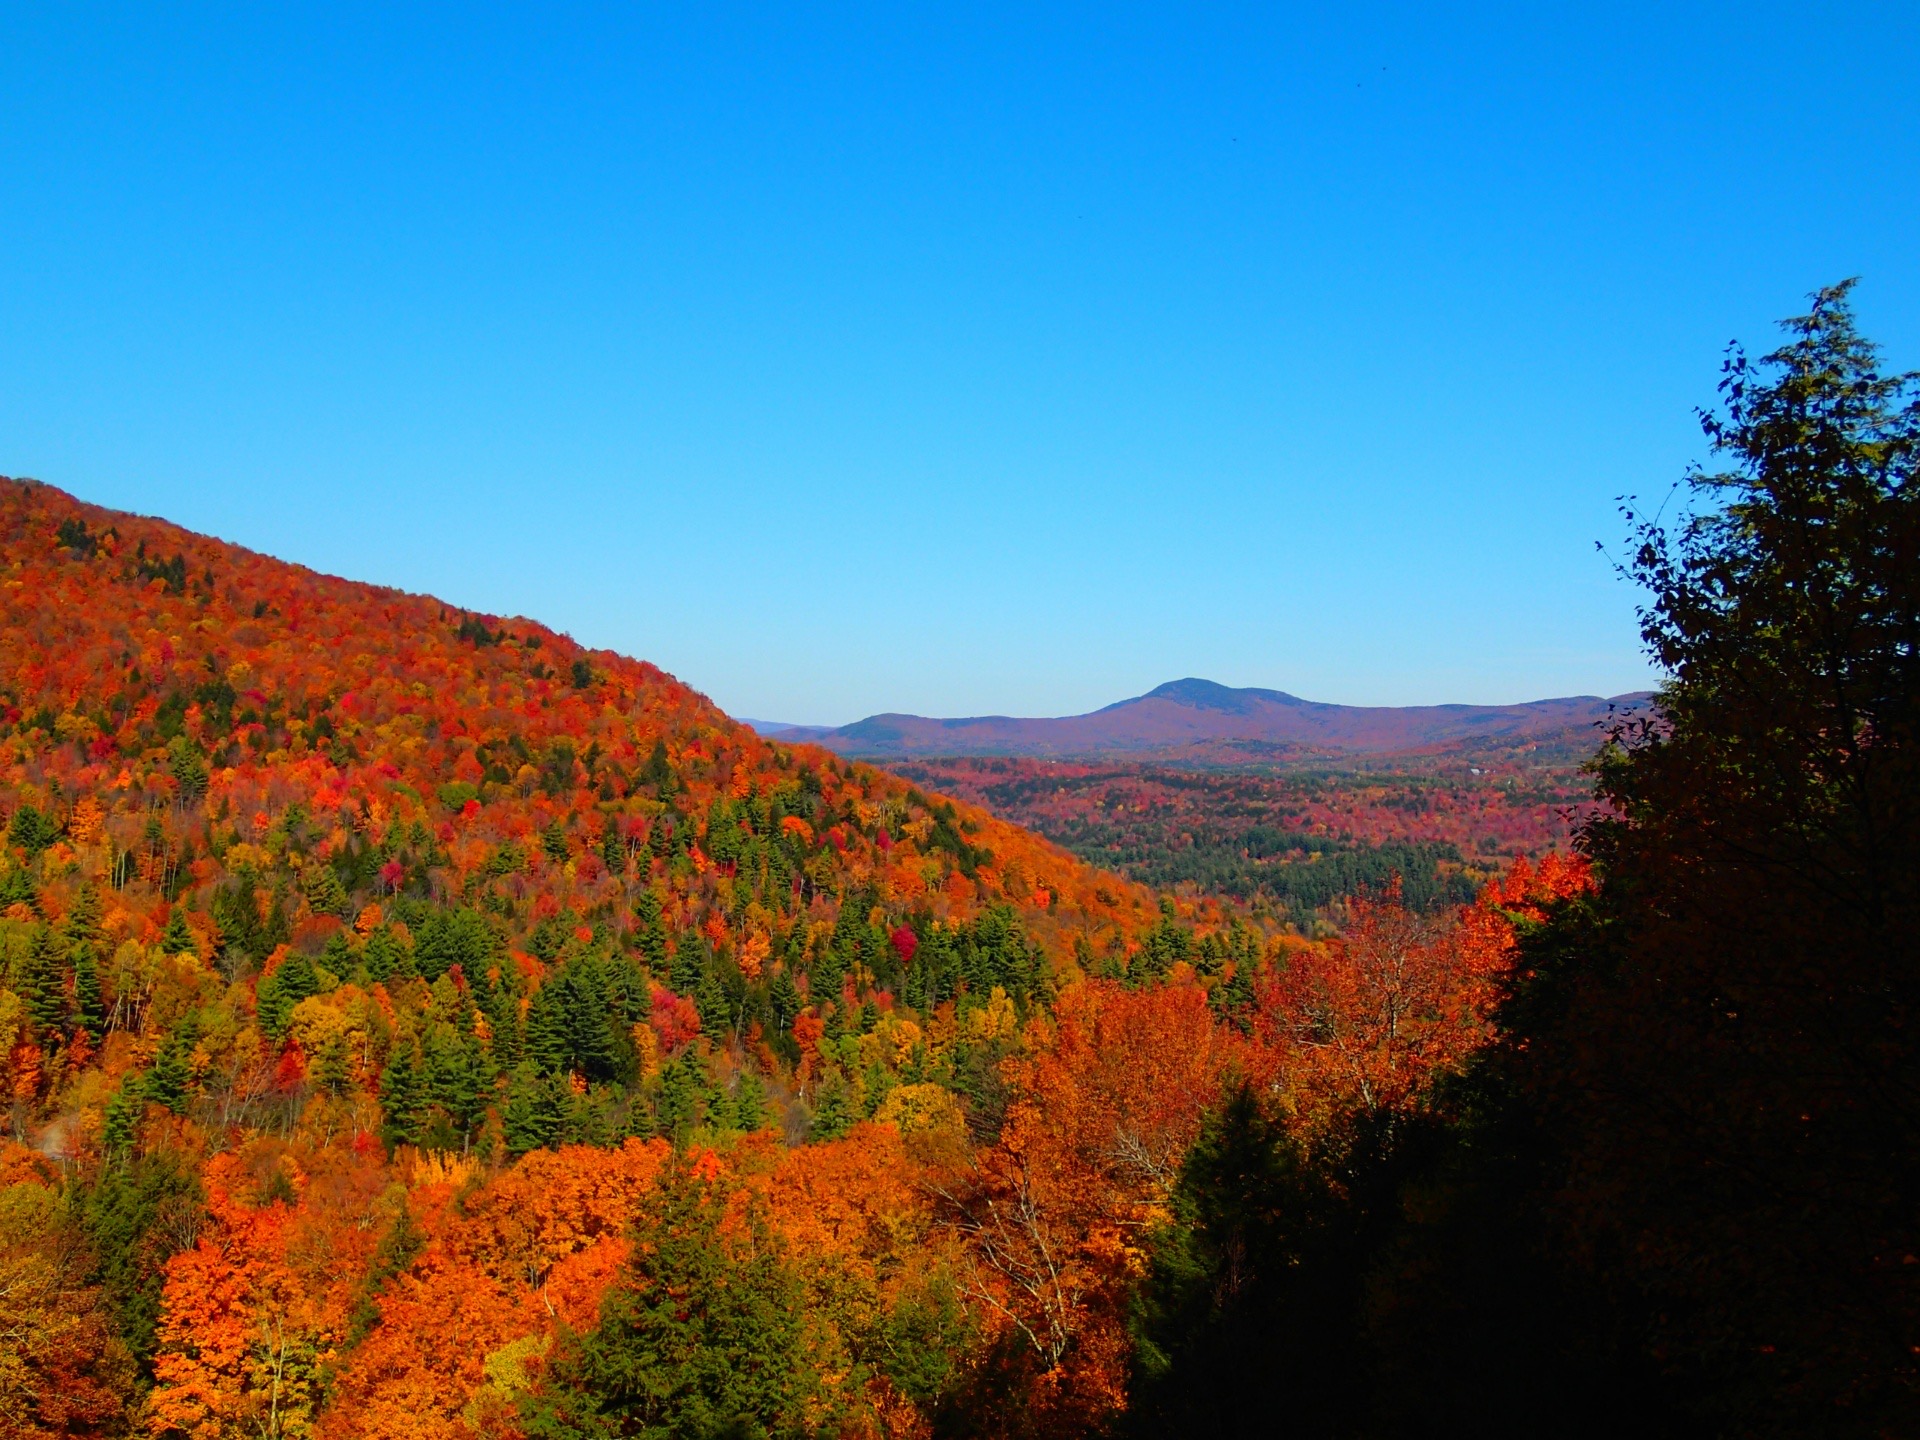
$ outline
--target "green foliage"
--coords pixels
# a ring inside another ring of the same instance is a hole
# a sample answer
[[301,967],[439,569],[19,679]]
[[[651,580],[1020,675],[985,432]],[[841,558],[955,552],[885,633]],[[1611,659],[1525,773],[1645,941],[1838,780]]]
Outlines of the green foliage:
[[411,1043],[403,1041],[395,1046],[381,1074],[380,1089],[383,1116],[381,1130],[382,1139],[390,1147],[406,1144],[417,1145],[422,1142],[425,1117],[424,1085],[415,1048]]
[[695,1051],[690,1047],[662,1069],[658,1101],[658,1121],[661,1131],[677,1140],[698,1120],[705,1080]]
[[57,825],[32,804],[22,803],[15,809],[8,828],[8,842],[25,850],[30,857],[35,856],[55,843],[60,833]]
[[198,1181],[178,1157],[158,1152],[104,1168],[93,1185],[80,1189],[77,1207],[94,1260],[95,1274],[114,1316],[114,1328],[145,1375],[149,1376],[160,1312],[165,1262],[191,1241],[202,1202]]
[[647,1197],[634,1227],[634,1256],[603,1304],[598,1329],[579,1338],[563,1338],[550,1365],[548,1383],[523,1401],[522,1422],[530,1440],[568,1440],[572,1437],[630,1436],[650,1440],[732,1436],[782,1437],[803,1435],[811,1370],[802,1343],[802,1291],[751,1195],[729,1215],[729,1194],[677,1157]]
[[312,963],[306,956],[296,952],[288,956],[256,986],[256,1011],[263,1030],[276,1041],[284,1037],[293,1009],[303,1000],[320,992],[320,981]]
[[509,1155],[516,1157],[534,1149],[555,1144],[566,1121],[565,1082],[560,1077],[544,1073],[533,1063],[523,1062],[510,1077],[502,1120],[506,1148]]
[[150,1068],[140,1082],[146,1098],[177,1114],[185,1114],[189,1103],[192,1074],[190,1056],[197,1037],[198,1026],[191,1015],[173,1027],[166,1035]]

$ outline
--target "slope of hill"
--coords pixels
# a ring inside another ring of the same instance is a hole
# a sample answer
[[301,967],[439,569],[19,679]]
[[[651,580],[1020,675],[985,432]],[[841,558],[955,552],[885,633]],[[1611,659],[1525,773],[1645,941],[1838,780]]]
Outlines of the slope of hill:
[[1140,1236],[1169,1209],[1184,1155],[1227,1086],[1249,1078],[1304,1137],[1356,1105],[1418,1105],[1425,1080],[1475,1047],[1512,941],[1508,906],[1582,881],[1570,868],[1526,870],[1484,904],[1427,917],[1362,903],[1349,940],[1314,944],[1119,880],[1002,821],[821,749],[763,739],[654,666],[587,649],[533,623],[463,614],[432,599],[334,579],[29,483],[0,480],[0,1284],[8,1299],[0,1433],[463,1439],[608,1432],[960,1436],[1012,1415],[1033,1435],[1106,1435],[1124,1402]]
[[760,965],[800,944],[805,927],[834,919],[838,894],[861,891],[903,923],[965,923],[993,904],[1009,904],[1041,934],[1131,924],[1146,899],[986,814],[937,802],[890,777],[810,748],[771,744],[653,666],[584,648],[536,624],[465,615],[432,599],[326,577],[150,520],[99,510],[40,484],[0,484],[0,559],[10,574],[0,598],[0,723],[14,752],[9,809],[27,806],[113,855],[125,892],[211,916],[214,895],[244,870],[280,904],[288,930],[355,913],[368,902],[487,902],[518,935],[564,912],[616,939],[633,935],[642,894],[655,895],[668,931],[702,933],[715,951]]
[[1232,688],[1192,678],[1166,683],[1145,694],[1084,715],[1040,720],[998,716],[938,720],[902,714],[881,714],[835,729],[781,728],[784,738],[809,740],[844,754],[884,760],[908,756],[1021,756],[1067,758],[1157,758],[1232,763],[1445,750],[1479,753],[1525,748],[1590,752],[1598,730],[1613,711],[1645,700],[1643,693],[1605,699],[1587,695],[1504,706],[1359,707],[1311,702],[1276,690]]

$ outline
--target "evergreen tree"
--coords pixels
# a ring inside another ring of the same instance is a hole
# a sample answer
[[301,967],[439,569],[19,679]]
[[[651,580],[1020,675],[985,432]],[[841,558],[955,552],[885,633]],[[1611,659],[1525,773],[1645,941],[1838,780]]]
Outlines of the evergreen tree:
[[15,988],[25,1003],[29,1017],[38,1031],[50,1039],[64,1030],[68,1009],[58,937],[49,926],[35,926],[33,941],[23,964],[18,967]]
[[102,904],[98,891],[92,884],[82,884],[73,894],[66,914],[62,919],[60,929],[62,937],[69,946],[87,942],[98,947],[104,936],[101,928]]
[[733,1120],[736,1128],[748,1132],[759,1131],[768,1121],[765,1088],[757,1072],[746,1068],[739,1076],[733,1097]]
[[397,1041],[381,1075],[380,1092],[383,1115],[381,1130],[382,1139],[390,1147],[419,1144],[422,1138],[425,1106],[424,1088],[414,1045],[405,1039]]
[[1893,1258],[1920,1254],[1920,972],[1914,964],[1920,893],[1920,374],[1884,375],[1840,285],[1816,294],[1811,313],[1786,323],[1787,343],[1760,362],[1733,351],[1722,384],[1724,410],[1702,421],[1728,472],[1690,476],[1691,512],[1674,534],[1644,522],[1630,570],[1648,591],[1642,634],[1668,680],[1657,696],[1658,723],[1621,726],[1599,766],[1599,809],[1580,839],[1602,882],[1592,901],[1564,906],[1528,949],[1516,994],[1501,1016],[1516,1110],[1552,1142],[1539,1177],[1555,1253],[1568,1257],[1580,1282],[1618,1304],[1611,1326],[1637,1338],[1681,1395],[1691,1432],[1760,1435],[1911,1432],[1920,1421],[1909,1338],[1920,1331],[1920,1266]]
[[571,1066],[591,1080],[604,1081],[619,1077],[626,1067],[621,1062],[630,1047],[625,1041],[624,1028],[615,1028],[623,1018],[608,996],[604,972],[598,960],[590,955],[574,962],[563,971],[555,986]]
[[456,1033],[452,1026],[442,1023],[430,1027],[423,1050],[423,1082],[425,1099],[445,1113],[463,1149],[471,1142],[473,1131],[484,1116],[488,1094],[491,1088],[491,1071],[478,1040],[470,1034]]
[[769,1000],[776,1028],[783,1032],[790,1031],[794,1021],[804,1007],[804,1001],[790,970],[783,966],[773,979],[769,991]]
[[694,1000],[704,1032],[715,1037],[724,1036],[733,1026],[733,1010],[716,965],[708,965],[694,993]]
[[[202,1196],[191,1167],[164,1151],[103,1168],[94,1185],[79,1192],[77,1209],[93,1258],[95,1274],[113,1317],[114,1329],[144,1377],[150,1380],[168,1258],[195,1233]],[[127,1097],[136,1111],[140,1102],[123,1086],[112,1105]],[[113,1153],[124,1156],[131,1146],[112,1146]]]
[[648,969],[656,978],[664,976],[668,973],[668,955],[662,909],[659,897],[650,887],[642,890],[635,905],[634,947]]
[[684,934],[671,962],[671,988],[680,995],[696,995],[710,967],[710,954],[704,937],[696,933]]
[[287,957],[256,986],[256,1011],[263,1030],[276,1041],[284,1037],[294,1008],[302,1001],[319,992],[319,980],[312,963],[305,955],[296,952]]
[[699,1098],[704,1087],[704,1077],[701,1073],[693,1049],[689,1048],[662,1070],[658,1105],[659,1128],[664,1133],[677,1139],[698,1119]]
[[1279,1120],[1266,1115],[1251,1089],[1244,1086],[1208,1121],[1185,1161],[1173,1199],[1172,1220],[1153,1237],[1150,1272],[1135,1298],[1131,1323],[1137,1346],[1128,1433],[1142,1436],[1259,1433],[1280,1413],[1303,1434],[1341,1434],[1364,1410],[1357,1331],[1361,1293],[1355,1209],[1331,1177],[1315,1169]]
[[532,1150],[553,1144],[560,1134],[565,1120],[565,1108],[559,1096],[556,1077],[540,1073],[532,1063],[522,1062],[511,1075],[502,1121],[506,1148],[510,1156],[517,1157]]
[[415,973],[410,955],[384,926],[373,931],[362,946],[362,961],[370,981],[381,983]]
[[156,1054],[153,1064],[139,1083],[146,1098],[178,1114],[186,1114],[192,1075],[190,1058],[197,1036],[197,1026],[189,1015],[169,1030]]
[[653,1440],[734,1436],[798,1437],[808,1431],[805,1412],[811,1370],[801,1330],[803,1294],[756,1202],[748,1203],[743,1223],[730,1221],[728,1197],[719,1184],[677,1158],[642,1202],[631,1260],[605,1301],[597,1330],[562,1344],[550,1366],[548,1383],[523,1401],[523,1425],[530,1440],[617,1435]]
[[346,913],[351,901],[336,871],[331,865],[321,864],[315,866],[307,878],[305,889],[309,907],[315,915],[339,916]]
[[569,1054],[566,1021],[559,998],[557,980],[551,978],[535,992],[527,1011],[523,1047],[524,1056],[540,1073],[555,1073],[565,1068]]
[[161,939],[161,949],[166,954],[197,953],[197,946],[192,932],[186,924],[183,907],[176,905],[170,908],[168,921]]
[[813,1117],[808,1134],[810,1140],[823,1142],[844,1138],[856,1120],[851,1094],[844,1078],[837,1070],[831,1072],[821,1081]]
[[23,802],[14,811],[8,830],[8,842],[24,849],[30,858],[51,847],[58,838],[58,826],[34,806]]

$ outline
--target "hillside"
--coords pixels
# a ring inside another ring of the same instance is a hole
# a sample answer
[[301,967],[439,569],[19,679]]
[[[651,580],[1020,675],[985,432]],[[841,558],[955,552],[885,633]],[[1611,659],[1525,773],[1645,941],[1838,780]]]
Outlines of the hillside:
[[1482,756],[1519,750],[1587,754],[1610,713],[1645,700],[1642,694],[1606,698],[1582,696],[1503,706],[1358,707],[1308,701],[1276,690],[1231,688],[1200,679],[1184,679],[1084,715],[1058,718],[983,717],[942,719],[884,713],[835,729],[767,726],[783,739],[812,741],[839,753],[883,760],[909,756],[1017,756],[1063,758],[1157,758],[1233,764],[1443,751]]
[[1520,867],[1479,904],[1415,916],[1391,901],[1355,904],[1346,936],[1313,943],[1118,879],[999,819],[818,747],[763,739],[654,666],[583,647],[542,627],[329,577],[26,482],[0,482],[0,1094],[0,1290],[11,1306],[0,1362],[0,1435],[516,1438],[587,1433],[975,1436],[983,1414],[1035,1435],[1105,1434],[1127,1402],[1130,1305],[1189,1148],[1228,1087],[1247,1080],[1307,1143],[1355,1106],[1417,1107],[1427,1083],[1482,1042],[1517,911],[1584,883],[1576,866]]
[[818,944],[810,929],[837,919],[837,895],[862,892],[899,922],[956,926],[1004,904],[1048,944],[1085,930],[1118,936],[1149,910],[1144,897],[980,811],[936,801],[883,774],[810,747],[770,744],[652,665],[585,649],[535,623],[467,615],[428,598],[331,578],[152,521],[93,508],[44,486],[8,482],[0,492],[0,561],[10,573],[0,605],[0,716],[13,752],[10,807],[31,806],[59,831],[112,855],[124,896],[154,908],[122,920],[136,933],[172,900],[209,919],[221,887],[246,872],[275,902],[286,935],[355,914],[369,902],[481,902],[526,940],[564,915],[616,938],[635,934],[640,896],[654,894],[668,934],[700,933],[715,952],[755,969]]

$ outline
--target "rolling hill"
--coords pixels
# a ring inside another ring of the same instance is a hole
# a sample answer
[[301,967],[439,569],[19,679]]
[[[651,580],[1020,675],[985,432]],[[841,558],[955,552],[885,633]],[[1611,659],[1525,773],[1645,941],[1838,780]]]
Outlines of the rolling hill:
[[1084,715],[1056,718],[979,717],[944,719],[883,713],[834,729],[766,724],[765,731],[789,741],[808,740],[842,754],[879,760],[940,756],[1016,756],[1050,758],[1162,758],[1234,763],[1441,751],[1486,752],[1525,747],[1590,751],[1610,714],[1646,701],[1645,692],[1608,698],[1579,696],[1502,706],[1359,707],[1308,701],[1277,690],[1229,687],[1189,677]]

